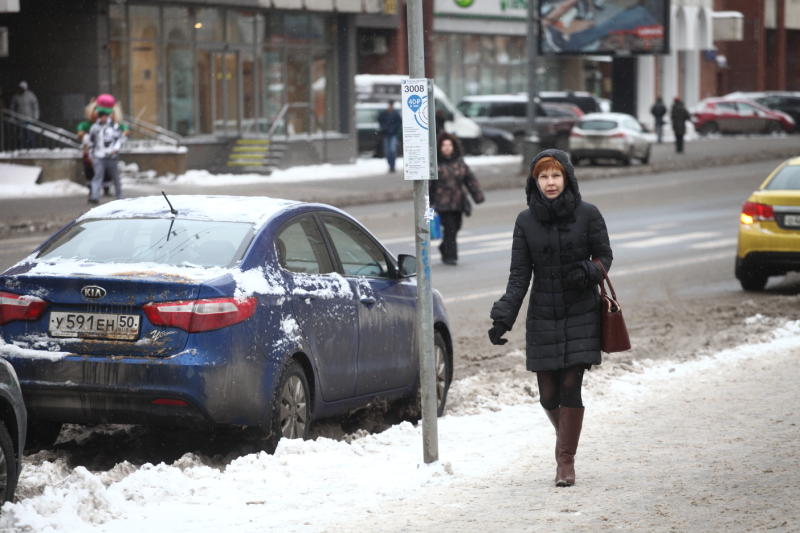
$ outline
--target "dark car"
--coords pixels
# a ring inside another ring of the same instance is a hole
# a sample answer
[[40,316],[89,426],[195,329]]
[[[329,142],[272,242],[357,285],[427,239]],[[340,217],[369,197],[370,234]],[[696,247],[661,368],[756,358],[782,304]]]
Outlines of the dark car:
[[[10,363],[4,359],[0,358],[0,503],[13,500],[14,495],[21,469],[21,459],[25,447],[27,427],[27,414],[23,399],[19,382],[14,369]],[[0,294],[0,325],[13,316],[13,310],[6,312],[4,299]],[[0,338],[0,346],[4,343]]]
[[[480,95],[464,97],[458,105],[459,110],[466,116],[474,120],[483,127],[494,128],[508,132],[515,137],[515,153],[518,153],[521,140],[525,135],[528,123],[527,114],[527,96],[522,94],[512,95]],[[562,108],[543,103],[537,105],[536,132],[542,148],[558,148],[565,149],[568,144],[569,133],[577,117]]]
[[719,133],[732,133],[745,134],[790,132],[794,130],[795,126],[794,120],[788,115],[782,112],[769,109],[749,100],[729,98],[708,98],[700,102],[691,109],[693,123],[697,132],[703,135]]
[[538,94],[540,102],[551,103],[566,103],[575,105],[581,109],[585,113],[591,113],[607,111],[600,102],[602,101],[590,93],[585,91],[542,91]]
[[[177,196],[136,198],[114,201],[90,210],[51,237],[30,256],[0,275],[0,297],[10,318],[0,328],[0,355],[13,363],[19,377],[31,420],[57,429],[62,423],[121,423],[212,428],[220,426],[251,427],[264,448],[272,451],[281,437],[307,437],[311,421],[349,412],[371,404],[413,405],[417,397],[419,371],[414,322],[417,289],[411,256],[394,257],[361,224],[344,212],[331,206],[255,197]],[[433,296],[438,409],[442,414],[452,374],[453,347],[446,312],[438,292]]]
[[[761,105],[770,109],[783,112],[792,117],[794,121],[795,125],[800,124],[800,92],[796,91],[764,91],[762,92],[736,92],[726,95],[725,98],[744,99],[751,100]],[[794,132],[796,133],[800,132],[800,128],[795,127]]]

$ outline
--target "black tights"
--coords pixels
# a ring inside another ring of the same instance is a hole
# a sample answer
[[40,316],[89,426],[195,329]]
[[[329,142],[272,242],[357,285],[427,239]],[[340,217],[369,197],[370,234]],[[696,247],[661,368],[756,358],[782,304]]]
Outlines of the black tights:
[[551,410],[561,406],[575,408],[583,407],[581,395],[581,390],[584,367],[580,366],[574,366],[558,370],[537,372],[537,378],[541,405],[546,409]]

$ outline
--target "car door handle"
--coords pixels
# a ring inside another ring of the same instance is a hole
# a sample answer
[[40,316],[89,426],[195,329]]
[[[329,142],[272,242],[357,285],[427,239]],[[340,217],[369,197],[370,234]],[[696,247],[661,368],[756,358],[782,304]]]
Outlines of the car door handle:
[[370,306],[376,303],[376,299],[374,297],[366,296],[361,296],[360,298],[360,302],[368,306]]

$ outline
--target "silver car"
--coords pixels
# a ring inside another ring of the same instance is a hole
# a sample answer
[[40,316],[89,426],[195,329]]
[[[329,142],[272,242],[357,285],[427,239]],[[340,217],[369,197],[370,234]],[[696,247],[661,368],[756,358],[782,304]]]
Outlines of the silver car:
[[649,163],[652,141],[640,123],[633,116],[622,113],[591,113],[585,115],[573,126],[570,136],[570,151],[573,162],[577,164],[582,160],[588,160],[594,165],[598,159],[614,159],[625,165],[629,165],[633,159],[638,159],[644,164]]

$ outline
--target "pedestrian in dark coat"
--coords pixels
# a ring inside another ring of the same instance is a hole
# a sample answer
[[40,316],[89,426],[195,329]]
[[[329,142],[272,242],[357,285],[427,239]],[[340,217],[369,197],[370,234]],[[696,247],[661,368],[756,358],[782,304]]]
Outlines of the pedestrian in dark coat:
[[471,211],[471,205],[464,189],[465,187],[477,205],[485,200],[477,179],[462,158],[460,143],[452,134],[442,133],[437,139],[438,153],[437,157],[438,169],[438,179],[429,181],[430,202],[440,217],[443,233],[442,242],[439,247],[444,264],[456,265],[458,260],[457,241],[457,233],[461,227],[463,214],[469,215]]
[[[23,116],[26,119],[34,121],[40,119],[40,112],[38,100],[34,92],[30,90],[26,81],[21,81],[18,86],[18,90],[13,96],[10,103],[10,110]],[[18,140],[20,148],[33,148],[36,143],[35,139],[35,135],[29,127],[30,122],[26,122],[18,131]]]
[[684,136],[686,132],[685,122],[691,120],[691,116],[682,101],[677,97],[675,97],[670,113],[672,127],[675,137],[675,145],[677,153],[682,153],[684,150]]
[[658,144],[662,143],[663,135],[664,117],[667,110],[664,104],[661,96],[658,96],[655,103],[651,107],[650,111],[654,118],[654,125]]
[[381,111],[378,116],[379,130],[383,149],[389,168],[390,173],[395,172],[395,165],[397,153],[398,138],[402,130],[402,118],[399,112],[394,109],[394,101],[389,101],[385,110]]
[[494,323],[488,335],[493,344],[501,345],[507,341],[501,336],[513,327],[533,276],[533,283],[526,321],[526,367],[537,374],[540,402],[557,433],[556,451],[557,463],[556,486],[574,485],[574,463],[584,412],[581,396],[583,370],[601,363],[600,301],[598,286],[604,276],[595,261],[600,261],[608,271],[613,258],[605,222],[597,207],[582,200],[573,166],[565,152],[551,148],[540,153],[532,161],[526,187],[528,207],[518,215],[514,228],[510,272],[505,294],[493,305],[490,315]]

